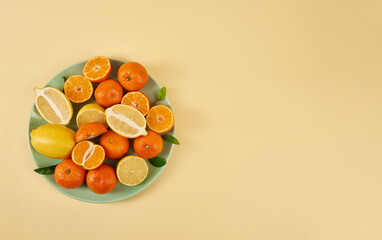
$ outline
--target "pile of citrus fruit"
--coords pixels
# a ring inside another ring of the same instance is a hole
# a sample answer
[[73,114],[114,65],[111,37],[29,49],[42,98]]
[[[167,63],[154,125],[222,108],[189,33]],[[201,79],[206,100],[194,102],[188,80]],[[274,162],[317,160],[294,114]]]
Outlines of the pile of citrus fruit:
[[[119,67],[117,80],[108,79],[111,72],[111,63],[107,57],[98,56],[88,60],[83,68],[83,75],[74,75],[67,78],[64,84],[64,91],[51,87],[35,88],[35,105],[40,115],[49,123],[32,130],[30,134],[31,144],[36,151],[49,158],[64,159],[58,165],[47,168],[38,169],[34,171],[44,174],[54,173],[54,177],[58,185],[64,188],[77,188],[85,182],[91,191],[100,194],[110,193],[118,182],[128,186],[134,186],[143,182],[148,174],[149,169],[145,159],[149,160],[154,166],[159,167],[165,165],[159,156],[163,148],[163,139],[171,143],[179,144],[175,137],[169,135],[161,136],[160,134],[170,131],[174,125],[174,116],[172,111],[168,106],[162,105],[151,106],[148,97],[140,91],[148,81],[148,75],[146,69],[140,64],[136,62],[127,62]],[[74,117],[79,130],[75,131],[67,126],[73,117],[73,104],[85,104]],[[118,162],[116,169],[105,163],[105,158]],[[158,92],[158,100],[165,97],[165,87]],[[129,138],[136,155],[127,155],[130,145]],[[90,103],[86,104],[93,95],[97,103]],[[128,90],[125,95],[123,89]]]

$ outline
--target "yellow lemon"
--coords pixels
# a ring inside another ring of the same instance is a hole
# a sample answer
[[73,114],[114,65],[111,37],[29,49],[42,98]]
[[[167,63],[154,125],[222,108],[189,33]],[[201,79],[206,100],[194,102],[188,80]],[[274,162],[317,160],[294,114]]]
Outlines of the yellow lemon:
[[119,181],[123,184],[129,186],[134,186],[139,184],[144,181],[144,180],[148,174],[148,166],[143,158],[136,156],[130,155],[132,156],[127,156],[121,159],[117,165],[116,172]]
[[117,104],[110,107],[105,110],[106,118],[107,123],[112,130],[118,134],[124,137],[129,138],[135,138],[142,135],[147,135],[146,129],[146,120],[142,113],[136,109],[130,106],[121,104]]
[[72,150],[75,145],[75,131],[62,125],[56,124],[46,124],[32,130],[30,134],[31,138],[31,143],[35,150],[41,154],[47,157],[57,159],[64,159],[70,157]]
[[35,88],[35,105],[38,111],[43,118],[48,122],[54,124],[58,124],[67,125],[70,121],[72,117],[73,113],[73,109],[70,100],[66,97],[64,93],[57,89],[52,87],[47,87],[43,88]]
[[99,105],[94,103],[90,103],[82,107],[79,111],[76,117],[76,122],[78,127],[81,127],[83,124],[91,122],[99,122],[105,126],[107,128],[108,126],[106,121],[105,110],[102,106]]

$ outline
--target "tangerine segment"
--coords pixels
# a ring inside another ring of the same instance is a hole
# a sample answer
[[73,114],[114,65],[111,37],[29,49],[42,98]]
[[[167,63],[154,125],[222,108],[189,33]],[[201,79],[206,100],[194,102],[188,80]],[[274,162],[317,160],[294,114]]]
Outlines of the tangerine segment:
[[103,134],[107,132],[107,128],[101,123],[97,122],[88,122],[90,123],[83,124],[77,131],[75,137],[76,142],[79,142],[84,140],[88,140],[94,138]]
[[146,135],[147,133],[145,129],[146,127],[146,121],[144,117],[141,112],[134,108],[129,106],[120,104],[116,104],[111,107],[106,109],[105,113],[107,122],[110,128],[115,132],[120,135],[124,137],[131,138],[135,138],[142,135]]
[[169,131],[174,125],[174,116],[172,111],[169,107],[162,105],[158,105],[151,108],[146,118],[147,124],[149,128],[158,133],[163,133]]
[[146,116],[150,108],[150,103],[148,97],[144,94],[141,92],[138,91],[134,92],[129,92],[123,96],[122,101],[121,99],[121,104],[127,105],[135,108],[141,112],[144,116]]
[[73,102],[76,103],[82,103],[90,99],[93,93],[93,86],[91,82],[87,79],[84,77],[80,75],[74,75],[72,76],[71,76],[65,81],[64,88],[65,95]]
[[73,108],[71,103],[67,96],[66,97],[64,93],[57,89],[52,87],[47,87],[43,88],[35,88],[35,105],[38,111],[43,118],[48,122],[54,124],[58,124],[67,125],[70,121],[72,117],[73,113]]
[[140,157],[130,155],[132,156],[127,156],[120,160],[117,166],[116,171],[117,176],[119,181],[123,184],[129,186],[134,186],[139,184],[144,181],[144,180],[148,174],[148,166],[144,159]]
[[105,152],[102,146],[92,143],[94,142],[88,141],[82,141],[78,143],[77,143],[72,152],[72,158],[73,162],[87,170],[90,170],[95,169],[100,166],[101,166],[104,161],[105,157]]
[[111,65],[110,60],[106,57],[101,56],[97,56],[90,59],[85,65],[83,69],[83,73],[86,78],[93,82],[99,82],[107,79],[110,74],[111,70]]

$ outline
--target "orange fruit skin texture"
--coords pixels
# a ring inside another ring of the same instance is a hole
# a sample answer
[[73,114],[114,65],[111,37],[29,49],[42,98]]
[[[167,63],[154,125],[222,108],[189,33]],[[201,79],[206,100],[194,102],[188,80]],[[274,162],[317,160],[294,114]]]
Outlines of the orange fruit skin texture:
[[128,152],[129,148],[129,141],[128,139],[124,137],[119,135],[110,129],[107,133],[103,134],[100,140],[100,145],[104,148],[106,157],[110,159],[118,159],[122,157]]
[[98,122],[90,122],[81,126],[78,130],[75,135],[75,141],[78,142],[94,138],[103,134],[107,132],[107,128],[102,124]]
[[116,185],[118,181],[117,178],[114,168],[109,165],[105,164],[103,164],[98,168],[94,170],[90,170],[86,176],[86,182],[91,191],[92,191],[98,194],[104,194],[108,193],[112,191]]
[[135,151],[140,157],[145,158],[151,158],[155,157],[162,151],[163,147],[163,141],[160,135],[154,131],[148,130],[147,133],[149,133],[145,136],[141,136],[135,139],[134,142],[134,149]]
[[143,88],[146,84],[148,80],[148,74],[144,66],[136,62],[128,62],[120,66],[120,67],[118,71],[118,80],[120,83],[126,90],[131,91],[137,91]]
[[120,84],[116,81],[112,80],[106,80],[102,82],[101,82],[96,89],[94,95],[96,100],[98,104],[106,108],[116,104],[120,103],[123,96],[123,89]]
[[56,166],[54,173],[54,177],[58,185],[64,188],[71,189],[76,188],[83,184],[85,180],[86,172],[86,170],[75,164],[72,160],[73,159],[65,159]]

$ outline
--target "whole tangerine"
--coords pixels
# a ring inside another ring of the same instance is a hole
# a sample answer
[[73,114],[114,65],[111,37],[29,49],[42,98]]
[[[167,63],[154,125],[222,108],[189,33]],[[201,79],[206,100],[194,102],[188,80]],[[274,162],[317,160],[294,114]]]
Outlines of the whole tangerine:
[[121,65],[118,71],[118,80],[119,82],[126,90],[131,91],[137,91],[143,88],[146,84],[148,80],[148,74],[144,66],[139,63],[135,62],[128,62],[122,65]]
[[120,103],[123,96],[123,89],[120,84],[116,81],[112,80],[105,80],[99,84],[94,93],[95,98],[98,104],[104,107],[109,107],[115,104],[116,104]]
[[92,191],[98,194],[104,194],[108,193],[112,191],[116,185],[118,181],[117,178],[114,168],[109,165],[105,164],[104,164],[99,167],[99,168],[92,170],[90,170],[86,176],[86,182],[91,191]]
[[76,188],[83,184],[85,180],[86,172],[86,170],[82,168],[73,162],[72,159],[65,159],[56,166],[54,173],[54,177],[56,181],[57,184],[62,187],[67,189],[71,189]]
[[124,137],[119,135],[113,131],[111,130],[110,130],[101,136],[100,141],[100,145],[104,148],[106,157],[110,159],[118,159],[122,157],[128,152],[129,148],[129,141],[128,139]]
[[163,147],[163,141],[160,135],[154,131],[148,130],[146,136],[141,136],[135,139],[134,142],[134,150],[140,157],[145,158],[152,158],[156,156],[162,151]]

